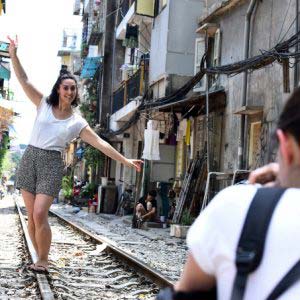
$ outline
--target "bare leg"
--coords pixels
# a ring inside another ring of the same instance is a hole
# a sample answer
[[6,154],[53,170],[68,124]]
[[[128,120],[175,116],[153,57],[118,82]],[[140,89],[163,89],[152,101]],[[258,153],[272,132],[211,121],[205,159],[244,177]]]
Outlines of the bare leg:
[[139,218],[143,215],[146,214],[146,211],[144,207],[140,202],[136,207],[136,214],[137,218]]
[[48,212],[51,205],[53,201],[53,197],[48,195],[41,194],[37,194],[36,197],[34,207],[33,215],[35,226],[35,235],[36,241],[38,248],[38,253],[39,261],[35,264],[41,266],[48,267],[48,256],[50,248],[51,242],[51,229],[48,222]]
[[31,239],[33,245],[37,253],[38,253],[38,249],[35,237],[35,226],[33,218],[33,214],[35,199],[35,195],[29,192],[22,189],[21,188],[21,193],[24,200],[25,205],[27,210],[28,220],[28,227],[29,235]]

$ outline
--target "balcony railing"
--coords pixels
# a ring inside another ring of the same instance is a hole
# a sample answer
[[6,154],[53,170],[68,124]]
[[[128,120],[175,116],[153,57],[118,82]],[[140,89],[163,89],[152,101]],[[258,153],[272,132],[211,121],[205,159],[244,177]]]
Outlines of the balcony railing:
[[123,107],[124,105],[125,88],[124,85],[121,85],[113,94],[113,101],[112,114],[114,113]]
[[134,0],[125,0],[123,1],[122,2],[120,8],[121,15],[124,16],[126,15],[129,9],[134,2]]
[[142,94],[141,87],[142,87],[141,83],[141,79],[143,78],[141,75],[142,70],[140,69],[127,80],[123,81],[123,82],[119,88],[113,93],[113,109],[112,113],[114,113]]
[[120,109],[139,96],[143,96],[148,87],[149,79],[149,56],[146,56],[141,60],[139,69],[130,77],[126,80],[122,81],[122,82],[118,89],[113,93],[113,97],[112,114]]
[[104,21],[103,17],[99,17],[94,24],[93,24],[91,33],[89,39],[89,45],[98,45],[98,44],[100,41],[101,37],[104,32]]

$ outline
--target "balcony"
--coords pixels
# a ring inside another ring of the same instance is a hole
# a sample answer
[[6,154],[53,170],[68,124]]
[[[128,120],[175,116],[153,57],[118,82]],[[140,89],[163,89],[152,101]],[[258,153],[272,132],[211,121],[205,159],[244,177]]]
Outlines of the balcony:
[[93,24],[88,44],[91,45],[98,45],[101,39],[102,35],[104,32],[104,19],[102,18],[98,18],[94,24]]
[[212,17],[215,15],[219,16],[225,13],[229,10],[238,5],[243,4],[243,1],[239,0],[207,0],[205,5],[206,7],[202,12],[198,21],[202,23],[210,22]]
[[113,94],[113,101],[112,114],[113,114],[125,106],[137,97],[142,95],[141,87],[143,86],[141,80],[143,77],[141,76],[142,70],[143,69],[140,69],[134,73],[128,80],[123,81],[121,85]]
[[[116,38],[120,40],[124,40],[125,39],[127,23],[128,24],[132,23],[139,24],[143,21],[143,23],[148,24],[152,23],[152,18],[154,17],[155,9],[155,0],[135,0],[131,5],[127,12],[122,21],[117,28],[116,33]],[[127,7],[124,7],[124,11],[126,11]]]

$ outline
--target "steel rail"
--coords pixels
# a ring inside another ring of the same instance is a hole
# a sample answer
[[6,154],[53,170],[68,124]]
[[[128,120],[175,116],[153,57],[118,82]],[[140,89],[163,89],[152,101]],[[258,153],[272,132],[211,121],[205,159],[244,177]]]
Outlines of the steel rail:
[[122,260],[126,262],[126,264],[134,268],[141,276],[141,274],[149,279],[155,283],[160,287],[164,287],[173,286],[173,282],[158,271],[150,267],[146,264],[140,260],[132,256],[132,255],[117,247],[114,242],[107,238],[102,236],[97,236],[83,228],[73,222],[68,220],[60,214],[50,209],[50,213],[57,217],[80,232],[88,236],[99,243],[107,245],[105,251],[109,252],[115,255]]
[[[30,238],[26,222],[24,217],[21,211],[19,204],[17,200],[15,200],[15,204],[17,208],[22,227],[25,239],[29,253],[31,257],[33,263],[35,263],[38,259],[38,257]],[[50,286],[46,275],[37,273],[36,276],[41,295],[42,300],[54,300],[55,298]]]

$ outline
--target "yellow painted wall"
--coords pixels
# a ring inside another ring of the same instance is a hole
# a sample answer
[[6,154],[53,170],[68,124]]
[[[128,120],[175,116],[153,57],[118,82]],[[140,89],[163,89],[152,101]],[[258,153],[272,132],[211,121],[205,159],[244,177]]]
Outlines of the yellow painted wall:
[[62,59],[62,64],[69,66],[71,66],[71,56],[69,55],[67,56],[63,56]]
[[136,5],[136,13],[139,14],[148,16],[153,17],[154,17],[155,0],[137,0]]

